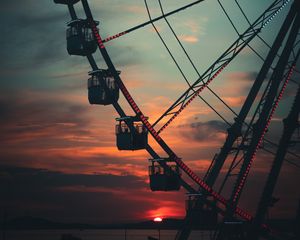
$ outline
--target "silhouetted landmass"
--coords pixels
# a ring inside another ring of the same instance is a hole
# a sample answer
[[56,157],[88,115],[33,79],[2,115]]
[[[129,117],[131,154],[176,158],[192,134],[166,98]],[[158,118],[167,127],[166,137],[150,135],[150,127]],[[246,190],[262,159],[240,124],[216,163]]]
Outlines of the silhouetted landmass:
[[161,223],[156,223],[152,221],[147,221],[135,223],[126,223],[104,224],[93,224],[71,223],[63,223],[47,220],[47,219],[31,217],[21,217],[17,218],[7,221],[6,225],[1,224],[0,229],[23,230],[47,229],[126,229],[157,229],[158,227],[162,229],[178,229],[179,226],[181,226],[183,221],[180,219],[166,219]]
[[97,228],[97,227],[89,224],[71,223],[64,223],[56,222],[41,218],[29,217],[19,217],[21,218],[16,218],[8,221],[5,225],[4,227],[2,224],[1,228],[17,230],[27,230],[38,229],[68,229],[66,228],[73,229]]
[[[164,219],[164,221],[159,223],[151,221],[146,221],[135,223],[126,223],[104,224],[93,224],[71,223],[63,223],[47,220],[47,219],[31,217],[20,217],[7,221],[5,225],[3,224],[0,225],[0,229],[19,230],[26,230],[49,229],[159,229],[167,229],[171,230],[180,229],[183,224],[183,219]],[[277,229],[281,231],[287,231],[289,232],[295,230],[295,220],[285,219],[277,219],[268,221],[268,225],[272,228]],[[194,229],[201,229],[205,230],[210,229],[216,226],[200,226]]]

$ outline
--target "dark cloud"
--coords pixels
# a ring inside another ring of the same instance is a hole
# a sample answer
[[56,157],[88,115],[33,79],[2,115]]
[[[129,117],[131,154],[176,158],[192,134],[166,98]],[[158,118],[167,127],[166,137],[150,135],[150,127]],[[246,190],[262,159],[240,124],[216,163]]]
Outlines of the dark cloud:
[[237,82],[243,81],[252,82],[256,79],[258,72],[239,72],[235,71],[237,72],[230,72],[226,74],[226,78],[227,78],[232,81],[239,81]]
[[[3,50],[2,52],[3,56],[2,61],[5,67],[15,67],[24,68],[34,66],[36,67],[45,62],[46,58],[49,62],[58,61],[62,57],[54,54],[57,50],[62,49],[62,42],[64,42],[56,37],[64,32],[58,28],[58,25],[63,25],[67,18],[65,17],[63,12],[53,11],[48,11],[51,7],[52,1],[37,2],[35,1],[22,1],[22,10],[20,10],[20,6],[11,12],[1,11],[1,22],[9,21],[11,24],[3,24],[2,28],[4,32],[3,36],[0,41]],[[10,8],[14,7],[16,1],[10,1],[12,2],[6,5]],[[3,61],[3,57],[7,61]],[[17,5],[20,5],[19,0]]]
[[183,125],[179,126],[179,129],[184,129],[184,131],[181,131],[182,135],[187,138],[202,142],[203,141],[218,141],[223,138],[219,135],[225,133],[228,126],[226,123],[220,121],[214,120],[215,121],[202,122],[198,122],[192,123],[188,125]]
[[248,75],[246,75],[247,77],[243,79],[241,80],[255,81],[256,77],[257,79],[258,72],[247,72],[246,74]]
[[[85,136],[93,136],[95,135],[89,127],[88,109],[86,106],[75,103],[69,102],[63,99],[56,99],[51,93],[45,94],[38,92],[25,92],[19,91],[18,94],[10,96],[4,94],[0,99],[0,111],[1,117],[0,122],[2,126],[0,133],[1,134],[0,139],[2,146],[12,147],[25,150],[24,148],[31,146],[30,149],[40,147],[53,147],[55,146],[60,147],[75,146],[79,144],[77,140]],[[5,156],[1,156],[1,161],[5,161]],[[74,136],[67,139],[69,140],[64,139],[67,136]],[[1,152],[5,151],[4,147]],[[17,153],[13,151],[12,153]]]
[[[35,6],[33,5],[36,4],[36,1],[32,0],[25,0],[20,3],[20,1],[3,0],[1,3],[1,10],[4,11],[17,11],[19,10],[21,11],[26,9],[27,10]],[[20,6],[21,8],[22,6],[22,10],[20,10]]]
[[[25,127],[29,125],[36,126],[39,130],[42,126],[46,126],[50,124],[65,123],[73,123],[77,125],[82,125],[86,124],[87,119],[83,117],[87,110],[84,106],[77,104],[68,102],[67,100],[54,100],[52,94],[44,95],[40,92],[34,92],[28,93],[19,91],[17,95],[13,95],[9,97],[7,95],[0,97],[0,107],[1,119],[2,125],[9,125],[14,124]],[[32,128],[27,130],[33,130]]]
[[[69,14],[66,7],[62,5],[57,5],[50,1],[22,1],[22,11],[15,6],[20,6],[19,1],[14,0],[4,3],[4,9],[11,9],[11,12],[1,11],[0,20],[3,34],[0,40],[2,49],[1,54],[1,62],[0,72],[3,77],[11,77],[16,75],[16,72],[33,71],[38,68],[49,66],[57,66],[57,64],[66,64],[66,68],[70,69],[82,65],[86,65],[89,63],[83,58],[70,58],[67,53],[66,48],[66,36],[65,31],[67,27],[66,22],[70,20]],[[121,67],[142,62],[138,52],[132,46],[122,47],[115,44],[110,52],[113,59],[117,66]],[[97,15],[104,17],[108,15],[107,11],[103,10],[97,11]],[[101,31],[103,37],[108,36],[102,26]],[[102,65],[103,61],[101,58],[98,64]],[[25,81],[18,76],[18,81]],[[79,15],[82,15],[82,10],[79,10]],[[1,24],[8,21],[11,24]],[[79,6],[77,9],[81,9]]]
[[21,166],[39,167],[52,169],[67,172],[98,172],[102,173],[111,172],[119,174],[146,174],[145,161],[136,161],[129,156],[121,157],[121,153],[118,152],[115,143],[113,119],[114,114],[110,111],[104,118],[99,119],[97,114],[91,114],[98,109],[91,110],[88,104],[75,103],[67,98],[56,98],[57,94],[53,91],[45,92],[25,92],[19,91],[17,96],[14,95],[9,97],[7,94],[0,97],[0,111],[1,117],[0,142],[2,147],[0,150],[0,163],[5,164]]
[[[138,200],[122,198],[118,197],[118,190],[120,195],[132,191],[139,190],[146,187],[145,183],[135,176],[96,175],[72,174],[66,174],[40,169],[23,168],[0,166],[0,181],[1,197],[0,201],[1,211],[2,213],[5,207],[10,218],[25,215],[38,216],[65,221],[74,222],[109,222],[119,218],[125,220],[134,219],[136,213],[149,208],[146,203]],[[131,213],[131,211],[135,204],[138,212]],[[117,191],[115,194],[114,189]]]
[[133,189],[146,187],[146,184],[137,177],[128,175],[129,176],[118,176],[109,174],[105,175],[93,174],[95,175],[75,174],[66,174],[61,172],[57,172],[51,171],[45,169],[41,169],[25,168],[17,167],[1,166],[0,164],[0,173],[2,188],[10,181],[11,181],[20,186],[20,187],[29,186],[33,189],[42,188],[52,188],[72,186],[96,187],[115,188],[129,188]]

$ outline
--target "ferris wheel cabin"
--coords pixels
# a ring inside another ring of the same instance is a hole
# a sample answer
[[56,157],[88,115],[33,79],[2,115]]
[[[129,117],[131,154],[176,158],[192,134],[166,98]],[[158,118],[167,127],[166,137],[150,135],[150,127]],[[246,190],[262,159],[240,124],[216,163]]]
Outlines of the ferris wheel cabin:
[[71,5],[75,4],[81,0],[54,0],[54,3],[60,4],[64,4],[66,5],[73,4]]
[[[112,102],[117,102],[119,98],[119,88],[117,84],[115,79],[109,70],[99,69],[89,73],[90,77],[91,76],[88,80],[88,99],[90,104],[107,105],[114,103]],[[117,74],[120,74],[119,70]]]
[[[68,28],[66,33],[67,45],[67,50],[70,55],[86,56],[93,53],[97,50],[97,44],[95,40],[93,35],[92,30],[87,21],[87,20],[80,19],[76,19],[71,21],[68,23],[69,28]],[[100,23],[96,22],[97,26]]]
[[166,163],[168,162],[168,159],[150,159],[151,165],[150,163],[149,169],[150,187],[152,191],[179,191],[181,186],[180,181],[181,176],[181,172],[177,164],[171,164],[173,165],[167,164],[170,169],[166,169],[158,163],[162,161]]
[[118,123],[116,126],[116,136],[117,146],[119,150],[136,150],[145,149],[148,143],[148,132],[145,126],[139,121],[134,117],[126,116],[128,117],[121,118],[117,118]]
[[187,198],[185,206],[186,206],[186,214],[194,221],[190,221],[197,225],[192,226],[194,227],[205,226],[209,227],[216,226],[218,222],[218,214],[216,210],[211,207],[206,206],[202,204],[201,198],[209,198],[209,196],[205,196],[201,194],[189,194],[191,193],[187,194]]

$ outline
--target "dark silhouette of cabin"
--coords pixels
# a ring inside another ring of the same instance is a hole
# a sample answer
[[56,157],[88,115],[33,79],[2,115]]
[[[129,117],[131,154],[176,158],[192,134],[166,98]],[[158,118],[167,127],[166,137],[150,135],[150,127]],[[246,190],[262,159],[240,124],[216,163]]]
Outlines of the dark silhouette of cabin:
[[180,190],[181,185],[180,182],[181,173],[179,167],[175,164],[170,164],[168,165],[169,169],[166,169],[159,164],[159,161],[167,162],[170,160],[166,159],[150,159],[149,173],[150,183],[150,187],[152,191],[176,191]]
[[116,138],[117,146],[119,150],[136,150],[145,149],[148,144],[148,132],[146,128],[143,124],[143,123],[137,120],[136,117],[131,117],[127,116],[129,117],[115,119],[119,122],[116,126]]
[[86,56],[93,53],[97,50],[97,43],[94,38],[92,30],[87,20],[80,19],[76,19],[69,22],[66,34],[67,42],[67,50],[70,55]]
[[[193,228],[205,227],[209,228],[214,227],[217,225],[218,221],[218,214],[216,210],[214,208],[204,205],[200,198],[204,196],[201,194],[187,194],[188,198],[187,198],[185,206],[186,206],[186,213],[189,218]],[[209,196],[205,196],[207,199],[208,197]]]
[[[90,72],[90,76],[91,76],[88,80],[88,99],[90,104],[107,105],[111,104],[118,101],[119,97],[119,88],[117,84],[115,79],[108,69],[106,70],[101,69]],[[117,73],[120,74],[120,72]]]

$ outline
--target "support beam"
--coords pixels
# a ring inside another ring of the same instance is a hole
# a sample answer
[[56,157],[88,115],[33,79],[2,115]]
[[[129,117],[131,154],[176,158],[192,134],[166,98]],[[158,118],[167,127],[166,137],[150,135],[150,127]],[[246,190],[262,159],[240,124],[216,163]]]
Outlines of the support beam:
[[266,183],[258,206],[254,220],[255,231],[252,231],[251,238],[254,240],[258,238],[259,233],[257,227],[263,222],[267,212],[268,208],[270,205],[272,197],[280,172],[281,168],[291,140],[291,138],[296,129],[298,125],[298,121],[300,110],[300,88],[299,86],[293,105],[289,114],[287,118],[283,120],[284,130],[283,128],[283,133],[279,142],[279,146],[270,172],[269,173],[268,178]]
[[243,190],[243,187],[246,182],[247,177],[250,170],[251,165],[254,159],[259,146],[261,145],[262,139],[267,129],[270,119],[270,115],[274,108],[273,104],[275,100],[278,89],[283,78],[284,72],[287,65],[295,43],[297,36],[299,32],[300,24],[300,8],[298,8],[296,16],[284,49],[280,58],[271,77],[271,85],[269,91],[267,95],[260,115],[258,120],[256,121],[252,139],[244,157],[244,160],[241,168],[236,182],[230,198],[228,209],[228,217],[233,216],[235,207],[236,207],[239,199]]
[[241,130],[244,122],[250,110],[265,79],[278,53],[278,51],[282,43],[285,38],[293,20],[295,16],[296,11],[294,7],[291,8],[275,40],[261,69],[257,76],[255,81],[242,107],[238,116],[235,120],[234,124],[228,129],[228,134],[224,144],[220,152],[215,159],[212,167],[210,172],[208,173],[206,181],[208,185],[213,186],[223,166],[225,161],[232,149],[233,145],[237,139],[241,134]]

